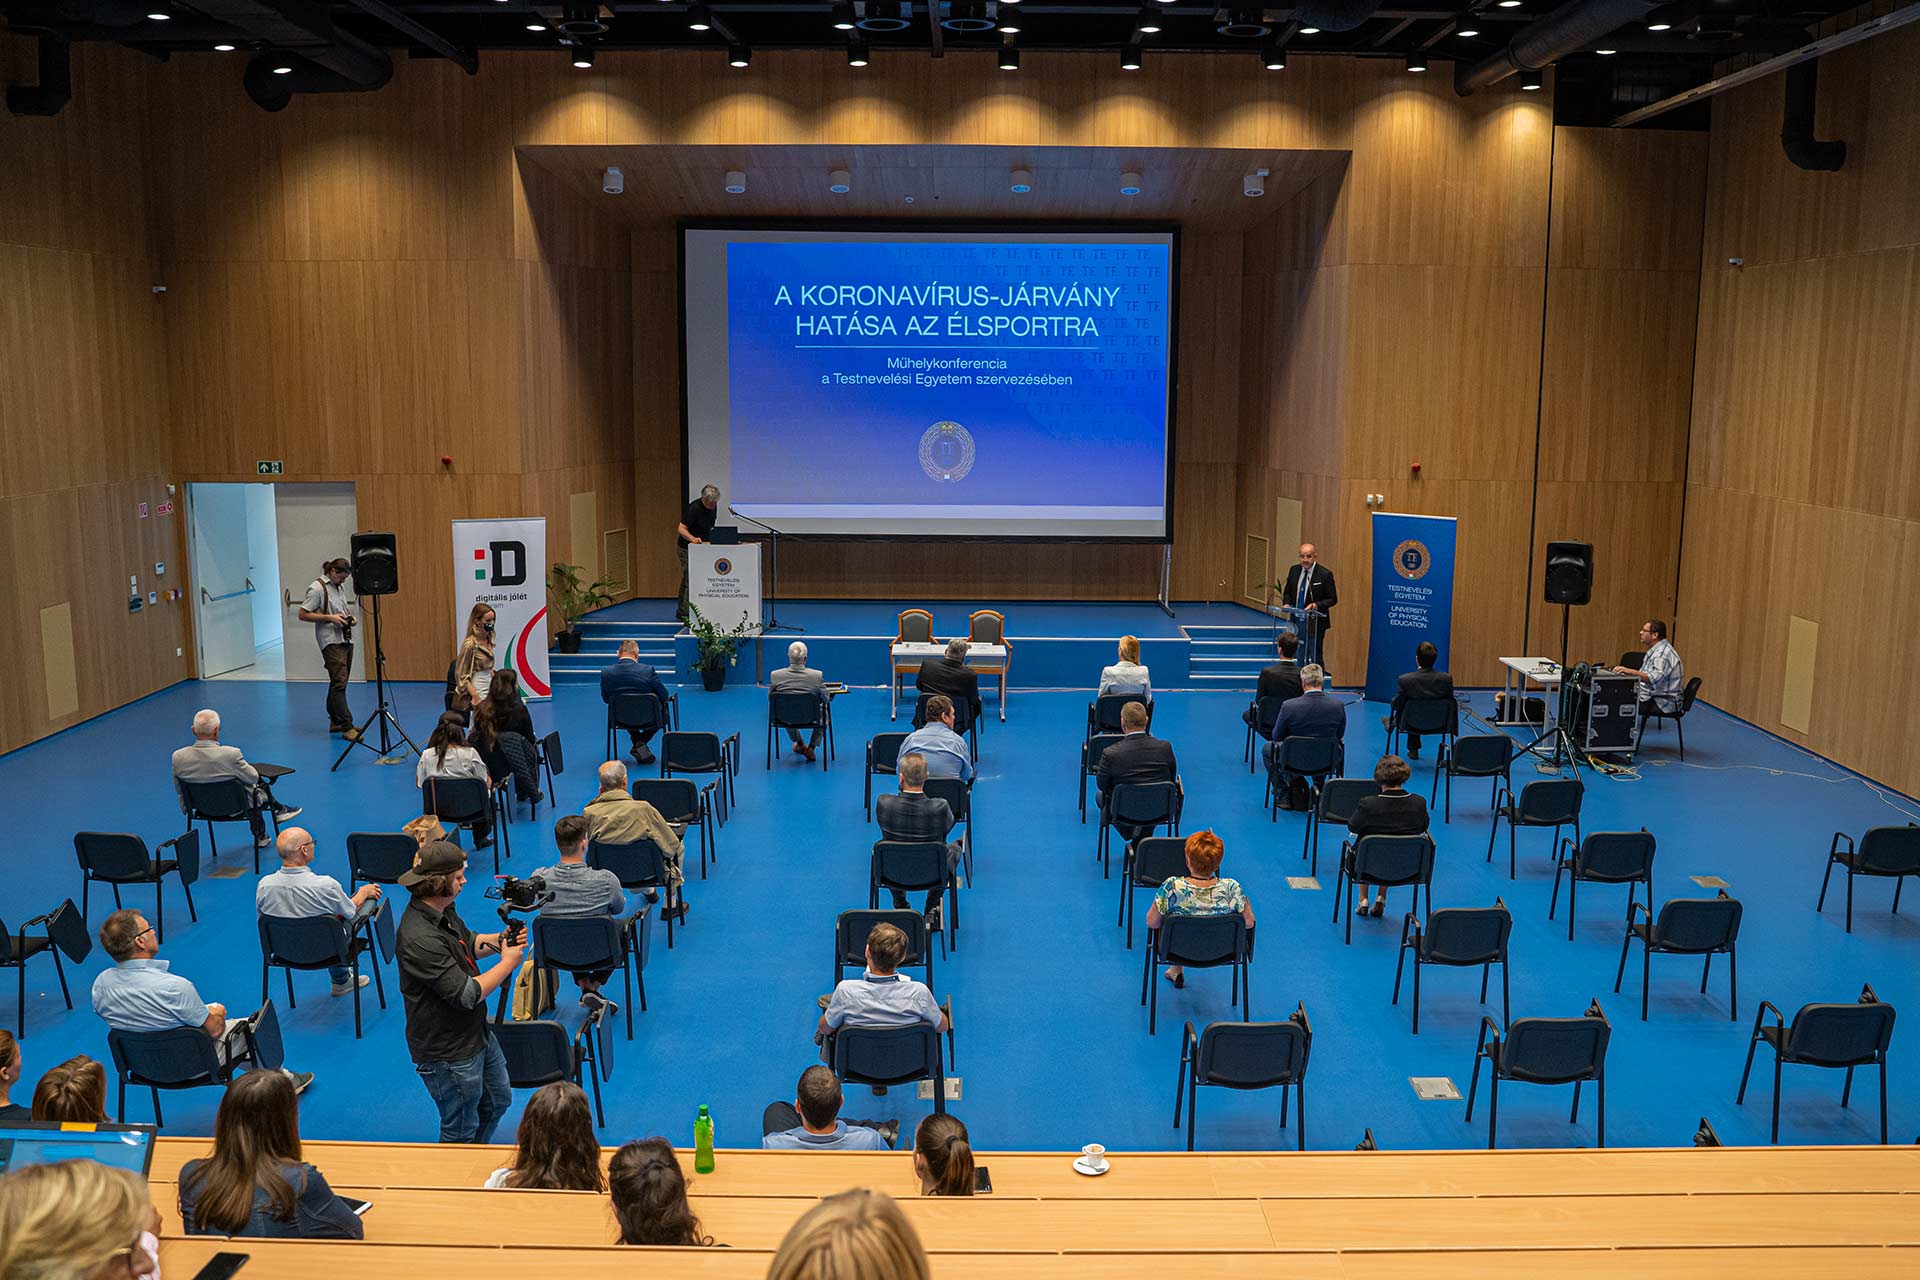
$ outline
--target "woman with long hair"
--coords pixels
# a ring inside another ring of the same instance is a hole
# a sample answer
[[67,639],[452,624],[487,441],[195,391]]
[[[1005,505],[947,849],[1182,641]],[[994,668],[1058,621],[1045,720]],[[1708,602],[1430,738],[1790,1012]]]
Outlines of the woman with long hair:
[[158,1239],[161,1223],[144,1183],[135,1173],[82,1159],[22,1167],[0,1178],[0,1276],[10,1280],[157,1280],[159,1274]]
[[[428,784],[431,779],[476,779],[492,785],[487,766],[478,752],[468,744],[464,715],[457,710],[443,713],[420,755],[416,767],[416,785],[422,788],[423,811],[430,811],[425,802],[429,799]],[[491,820],[484,817],[473,824],[476,849],[486,848],[490,842]]]
[[496,615],[493,607],[478,601],[470,611],[461,645],[456,658],[453,684],[454,696],[451,709],[463,712],[470,710],[485,698],[495,665],[494,634]]
[[913,1162],[923,1195],[942,1196],[971,1196],[975,1194],[975,1166],[966,1126],[952,1114],[936,1113],[922,1120],[915,1133]]
[[1117,662],[1103,669],[1097,691],[1100,696],[1115,694],[1134,696],[1144,701],[1151,701],[1150,673],[1148,668],[1140,663],[1141,650],[1139,640],[1131,635],[1124,635],[1118,642]]
[[613,1209],[620,1228],[620,1244],[637,1245],[711,1246],[716,1242],[704,1233],[688,1202],[685,1178],[673,1149],[663,1137],[626,1142],[612,1157],[608,1177]]
[[489,1188],[537,1189],[605,1192],[608,1184],[601,1167],[599,1146],[585,1092],[572,1082],[557,1082],[538,1089],[527,1102],[517,1131],[515,1152],[511,1166],[495,1170],[484,1185]]
[[179,1208],[186,1233],[253,1237],[360,1240],[364,1225],[343,1200],[334,1194],[318,1170],[303,1160],[298,1127],[296,1095],[287,1074],[277,1071],[250,1071],[231,1081],[216,1114],[212,1155],[185,1163],[178,1178]]
[[107,1078],[102,1064],[84,1055],[79,1055],[50,1068],[36,1084],[31,1103],[31,1119],[41,1121],[100,1124],[109,1122],[105,1112]]
[[766,1280],[929,1280],[931,1273],[922,1243],[896,1202],[887,1194],[861,1188],[825,1197],[795,1222],[783,1239],[768,1270]]
[[[513,777],[513,763],[503,750],[500,738],[505,734],[518,734],[525,739],[525,758],[532,759],[535,730],[531,715],[521,694],[518,674],[509,668],[496,671],[489,686],[487,696],[476,705],[469,742],[477,749],[495,785],[506,785]],[[523,778],[521,798],[532,798],[538,795],[537,785],[529,797],[526,782]]]

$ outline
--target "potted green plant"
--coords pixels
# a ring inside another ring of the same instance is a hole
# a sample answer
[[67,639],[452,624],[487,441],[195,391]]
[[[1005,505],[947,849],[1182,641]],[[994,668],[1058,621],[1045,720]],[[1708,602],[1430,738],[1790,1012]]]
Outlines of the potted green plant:
[[737,664],[739,643],[754,630],[752,622],[745,618],[731,630],[723,630],[702,615],[697,606],[690,603],[691,620],[687,627],[696,643],[696,651],[691,667],[700,673],[706,691],[717,691],[724,686],[727,667]]
[[576,625],[578,618],[587,612],[613,603],[615,597],[606,589],[616,585],[612,580],[603,578],[588,584],[582,584],[583,567],[571,564],[555,563],[551,569],[551,601],[553,609],[563,622],[563,629],[556,634],[554,644],[557,651],[566,654],[577,654],[581,645],[581,636]]

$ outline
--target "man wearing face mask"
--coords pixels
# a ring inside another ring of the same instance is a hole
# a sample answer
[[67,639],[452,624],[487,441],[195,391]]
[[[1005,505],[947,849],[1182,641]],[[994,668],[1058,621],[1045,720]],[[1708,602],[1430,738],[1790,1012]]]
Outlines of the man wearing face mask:
[[331,731],[356,740],[358,735],[347,700],[346,689],[352,664],[354,618],[351,611],[357,607],[357,602],[347,582],[352,566],[345,558],[337,558],[324,564],[320,575],[309,586],[298,616],[301,621],[315,623],[317,641],[328,675],[329,682],[326,704]]

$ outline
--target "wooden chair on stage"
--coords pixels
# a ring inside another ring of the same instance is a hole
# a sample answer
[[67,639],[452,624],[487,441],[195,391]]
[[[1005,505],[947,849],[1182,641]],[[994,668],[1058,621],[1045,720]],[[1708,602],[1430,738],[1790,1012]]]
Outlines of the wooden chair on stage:
[[[932,613],[922,609],[908,609],[899,612],[897,635],[889,649],[892,656],[892,647],[907,644],[934,644]],[[918,657],[890,656],[892,693],[890,703],[897,717],[897,705],[903,686],[903,676],[918,674],[922,660]]]
[[977,645],[998,645],[1005,649],[1005,655],[999,658],[987,658],[968,663],[977,674],[997,675],[999,679],[999,718],[1004,724],[1006,717],[1007,684],[1011,657],[1011,646],[1005,635],[1005,619],[1002,613],[992,610],[978,610],[969,615],[969,643]]

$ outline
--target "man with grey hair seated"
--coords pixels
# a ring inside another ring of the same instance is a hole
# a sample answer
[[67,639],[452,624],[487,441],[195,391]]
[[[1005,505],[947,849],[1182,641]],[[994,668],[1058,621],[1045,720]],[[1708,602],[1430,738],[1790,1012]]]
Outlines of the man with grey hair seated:
[[[1310,663],[1300,669],[1303,694],[1284,703],[1274,725],[1271,751],[1277,750],[1280,742],[1291,737],[1324,738],[1343,741],[1347,718],[1345,704],[1325,691],[1323,667]],[[1294,778],[1290,793],[1281,800],[1281,808],[1304,809],[1308,803],[1305,782]]]
[[964,734],[969,726],[977,724],[983,710],[977,674],[965,665],[971,642],[965,637],[956,637],[948,642],[942,657],[924,659],[916,679],[916,689],[922,695],[941,694],[949,697],[957,709],[964,709],[964,719],[958,722],[957,731]]
[[[683,847],[681,835],[652,804],[634,797],[628,790],[628,774],[625,764],[619,761],[607,761],[597,771],[599,794],[583,808],[589,843],[633,844],[645,839],[653,841],[666,855],[667,878],[669,885],[680,885],[683,880],[682,867]],[[649,889],[645,895],[651,903],[658,895]],[[683,900],[679,910],[686,910]]]
[[268,848],[274,841],[266,831],[265,814],[270,807],[278,819],[285,820],[297,816],[302,809],[277,802],[257,771],[238,748],[220,742],[221,718],[213,709],[202,709],[192,718],[194,744],[175,750],[171,758],[172,773],[184,812],[191,813],[181,782],[201,783],[235,779],[246,785],[249,800],[248,819],[256,848]]
[[[789,646],[789,667],[772,674],[769,680],[769,695],[798,692],[812,693],[820,702],[824,713],[825,701],[823,672],[806,666],[808,650],[804,642],[794,641]],[[796,753],[808,762],[814,762],[822,731],[816,724],[807,741],[803,742],[798,731],[790,728],[787,732]]]
[[[876,799],[875,818],[885,840],[909,843],[945,842],[948,869],[958,866],[962,855],[962,844],[946,840],[956,822],[946,799],[926,795],[924,790],[929,774],[927,758],[916,752],[902,754],[897,761],[898,794],[884,794]],[[924,912],[929,931],[940,930],[943,889],[936,888],[928,892]],[[908,899],[903,891],[890,890],[894,909],[909,909]]]

